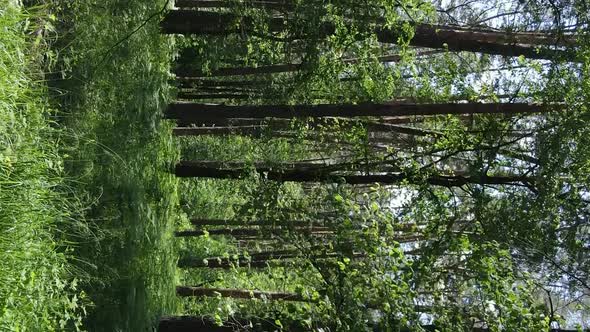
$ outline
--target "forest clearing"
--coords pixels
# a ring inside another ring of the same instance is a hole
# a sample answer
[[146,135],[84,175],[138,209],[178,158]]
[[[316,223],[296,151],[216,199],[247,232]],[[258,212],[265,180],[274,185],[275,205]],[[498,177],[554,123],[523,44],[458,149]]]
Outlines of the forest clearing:
[[365,331],[590,331],[590,5],[583,0],[175,0],[0,0],[0,331],[156,331],[160,332]]

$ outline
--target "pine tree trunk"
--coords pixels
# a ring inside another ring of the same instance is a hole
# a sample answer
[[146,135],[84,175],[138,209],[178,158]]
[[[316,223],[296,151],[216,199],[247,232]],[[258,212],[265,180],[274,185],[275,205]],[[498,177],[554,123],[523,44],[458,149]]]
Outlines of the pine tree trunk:
[[294,220],[275,221],[271,220],[257,220],[253,221],[247,220],[233,220],[211,219],[206,219],[194,218],[190,220],[190,221],[193,226],[201,227],[202,226],[265,226],[269,227],[278,226],[284,226],[289,227],[290,225],[306,227],[319,225],[318,226],[325,224],[323,221],[317,222],[312,221]]
[[[180,8],[235,8],[237,2],[235,3],[225,0],[176,0],[175,7]],[[293,9],[294,5],[291,1],[285,0],[248,0],[240,2],[240,5],[253,8],[261,8],[282,11],[288,11]]]
[[307,226],[288,228],[284,228],[277,226],[270,229],[237,228],[211,229],[206,231],[204,230],[197,230],[179,231],[175,232],[175,237],[196,237],[205,235],[206,233],[210,235],[225,235],[237,237],[244,236],[252,236],[256,237],[265,233],[276,234],[284,234],[289,231],[293,231],[299,234],[318,236],[332,235],[335,232],[325,227],[305,227]]
[[178,127],[173,129],[173,135],[178,136],[188,136],[211,135],[239,135],[256,137],[260,137],[267,128],[260,126],[238,126],[234,127]]
[[[189,257],[181,258],[178,263],[178,267],[183,268],[193,268],[228,269],[236,266],[240,266],[254,268],[263,268],[275,264],[284,264],[297,258],[315,261],[324,261],[331,258],[346,257],[356,259],[362,259],[367,257],[366,254],[359,252],[350,252],[346,253],[340,252],[321,252],[327,248],[326,244],[310,247],[302,250],[294,249],[279,250],[253,253],[247,256],[243,255],[238,255],[230,258],[224,257],[209,257],[205,258]],[[424,239],[423,235],[410,235],[406,236],[396,236],[390,240],[403,243],[417,242]]]
[[[466,51],[507,56],[522,56],[533,59],[551,59],[561,56],[567,58],[571,58],[568,52],[544,48],[543,46],[558,44],[566,44],[560,46],[575,46],[571,38],[559,38],[553,34],[531,33],[517,33],[480,29],[471,29],[464,27],[456,27],[439,25],[419,24],[415,26],[415,34],[410,42],[411,46],[433,48],[447,48],[451,51]],[[378,40],[384,43],[396,43],[400,36],[400,32],[390,29],[379,29],[376,31]]]
[[245,94],[232,94],[228,93],[210,94],[203,94],[187,92],[180,91],[177,95],[177,99],[192,100],[199,100],[222,99],[247,99],[251,97],[251,95]]
[[[173,317],[164,317],[160,319],[158,332],[252,332],[273,331],[296,332],[311,331],[307,328],[304,328],[298,325],[294,324],[282,328],[273,324],[272,319],[247,319],[232,318],[229,322],[224,322],[222,326],[217,326],[214,320],[208,317],[190,316],[177,316]],[[432,332],[441,330],[441,326],[431,325],[421,325],[422,330]],[[475,332],[489,332],[490,330],[486,328],[471,327],[468,331]],[[578,330],[553,328],[547,332],[575,332]],[[414,328],[401,327],[398,332],[407,332],[414,331]],[[383,331],[376,326],[372,331],[375,332]],[[327,326],[329,325],[316,323],[313,326]],[[590,330],[581,330],[585,332],[590,332]],[[325,331],[332,331],[333,329],[327,329]],[[284,321],[282,326],[286,325]]]
[[183,123],[218,120],[233,118],[282,118],[287,119],[299,117],[343,117],[347,118],[372,116],[378,117],[450,115],[459,114],[515,114],[557,111],[561,109],[554,106],[525,103],[452,103],[430,104],[401,103],[375,104],[370,103],[362,104],[334,104],[312,105],[267,105],[235,106],[188,103],[171,103],[165,113],[166,118],[178,120]]
[[[181,66],[175,69],[174,73],[178,77],[186,79],[190,78],[213,77],[235,76],[254,75],[259,75],[279,73],[284,73],[295,72],[305,67],[303,63],[298,64],[280,64],[252,67],[236,67],[222,68],[214,70],[210,73],[206,73],[199,70],[192,69],[190,66]],[[396,62],[400,61],[401,57],[400,55],[388,55],[377,57],[377,60],[381,62]],[[425,51],[417,54],[417,56],[424,56],[441,53],[439,51]],[[356,63],[360,60],[352,57],[351,59],[343,59],[342,62],[351,64]],[[190,59],[180,59],[179,62],[188,63]]]
[[296,293],[261,291],[257,290],[237,289],[215,288],[196,287],[184,286],[177,286],[177,295],[183,297],[224,297],[238,299],[258,299],[277,300],[303,302],[315,302],[305,298],[301,295]]
[[194,89],[198,89],[202,87],[215,88],[222,88],[235,87],[249,89],[259,89],[264,86],[268,85],[268,81],[254,80],[222,80],[204,79],[189,77],[188,78],[178,77],[175,82],[179,82],[178,83],[179,88]]
[[[574,47],[578,36],[574,35],[559,36],[551,33],[514,32],[427,24],[414,24],[415,30],[414,36],[410,41],[410,45],[418,47],[437,48],[446,48],[452,51],[464,51],[477,52],[507,56],[523,56],[535,59],[553,59],[557,57],[574,60],[572,54],[563,50],[547,49],[542,47],[553,45]],[[183,10],[176,10],[169,12],[161,24],[164,33],[199,34],[207,34],[224,35],[238,32],[255,34],[253,20],[248,17],[240,17],[233,14]],[[407,34],[398,28],[378,28],[375,32],[379,41],[383,43],[398,43],[399,38],[403,38]],[[269,21],[269,31],[274,33],[283,32],[288,29],[283,18],[274,18]],[[316,37],[326,37],[334,34],[335,28],[332,24],[324,24],[315,30]],[[305,39],[306,36],[291,36],[292,39]],[[236,29],[234,22],[239,22],[240,30]]]
[[[318,168],[297,168],[283,169],[272,167],[257,167],[256,171],[270,180],[285,182],[318,182],[331,183],[366,184],[380,183],[385,184],[398,184],[404,181],[419,184],[422,180],[409,174],[397,173],[365,175],[351,174],[334,174],[332,169],[328,172]],[[460,187],[469,184],[492,185],[528,185],[534,182],[533,179],[522,176],[513,175],[507,176],[449,175],[430,175],[423,179],[425,183],[437,186],[449,187]],[[195,177],[229,179],[238,179],[244,177],[250,170],[245,164],[243,168],[217,168],[214,162],[211,167],[204,162],[182,161],[175,167],[175,174],[179,177]]]
[[188,78],[203,77],[241,76],[248,75],[259,75],[279,73],[294,72],[302,68],[302,64],[276,64],[278,65],[273,65],[254,67],[235,67],[215,69],[210,74],[197,70],[192,69],[189,67],[179,67],[174,70],[174,74],[178,77]]
[[177,317],[164,317],[160,319],[158,327],[158,332],[236,332],[235,326],[229,326],[224,324],[224,326],[217,326],[214,320],[204,317],[182,316]]
[[253,254],[248,258],[239,255],[237,259],[231,259],[220,257],[211,257],[203,259],[191,257],[186,257],[179,260],[178,267],[183,268],[200,268],[223,269],[228,269],[234,266],[248,266],[252,268],[264,268],[268,266],[281,261],[284,264],[286,260],[292,260],[298,258],[323,259],[338,257],[338,253],[331,253],[317,254],[309,256],[305,256],[298,251],[294,250],[290,253],[273,252]]
[[295,321],[288,321],[282,320],[282,326],[275,325],[275,318],[262,319],[260,318],[251,318],[245,319],[232,317],[227,321],[223,322],[223,326],[217,326],[216,322],[211,318],[198,316],[174,316],[172,317],[164,317],[160,319],[158,332],[269,332],[273,331],[292,332],[310,332],[309,328],[303,327],[306,326]]
[[[192,127],[177,127],[173,129],[173,135],[178,136],[192,136],[209,135],[216,136],[237,135],[255,137],[261,137],[264,132],[268,133],[270,137],[285,137],[283,138],[295,137],[300,138],[295,132],[276,131],[277,128],[272,128],[267,125],[255,125],[253,126],[236,126]],[[408,126],[398,125],[386,123],[381,123],[376,121],[361,122],[366,127],[369,134],[382,134],[384,135],[393,133],[414,136],[424,136],[439,137],[444,135],[436,131]],[[350,124],[342,123],[339,127],[345,128],[357,126],[357,122]],[[307,126],[311,129],[319,128],[319,123],[311,123]],[[311,131],[309,133],[314,134]]]

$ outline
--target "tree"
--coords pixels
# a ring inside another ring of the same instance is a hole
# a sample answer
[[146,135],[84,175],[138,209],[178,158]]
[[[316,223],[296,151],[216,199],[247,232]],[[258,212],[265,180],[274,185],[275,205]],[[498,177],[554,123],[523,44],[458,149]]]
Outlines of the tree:
[[395,102],[388,104],[358,104],[336,105],[268,105],[234,106],[185,103],[172,103],[165,112],[166,118],[177,119],[182,122],[237,118],[270,118],[319,117],[350,117],[387,116],[391,117],[406,116],[424,116],[454,114],[514,114],[551,112],[560,110],[559,105],[541,105],[526,103],[463,103],[423,104]]
[[[409,39],[410,45],[418,47],[437,48],[447,48],[452,51],[464,51],[477,52],[507,56],[523,56],[535,59],[549,59],[562,58],[574,60],[570,53],[561,49],[546,49],[545,45],[574,46],[577,36],[571,36],[557,37],[550,33],[521,32],[517,33],[480,29],[427,24],[423,23],[413,25],[403,21],[399,26],[407,25],[414,29],[413,33],[409,33],[401,28],[394,28],[376,27],[374,32],[378,40],[383,43],[398,43],[400,39]],[[206,34],[221,35],[242,32],[256,34],[253,23],[253,19],[248,17],[239,17],[233,14],[182,10],[170,11],[161,24],[163,31],[170,34],[176,33],[187,34]],[[284,23],[283,18],[274,18],[268,22],[269,32],[276,33],[288,31],[288,27]],[[323,38],[336,33],[336,27],[328,22],[316,27],[318,37]],[[307,37],[295,34],[285,39],[304,39]],[[240,29],[235,29],[234,25],[229,22],[239,22]]]
[[306,298],[300,294],[283,292],[271,292],[254,290],[242,289],[207,288],[200,287],[178,286],[176,290],[178,296],[185,297],[229,297],[237,299],[253,299],[276,300],[308,302],[313,302],[314,300]]

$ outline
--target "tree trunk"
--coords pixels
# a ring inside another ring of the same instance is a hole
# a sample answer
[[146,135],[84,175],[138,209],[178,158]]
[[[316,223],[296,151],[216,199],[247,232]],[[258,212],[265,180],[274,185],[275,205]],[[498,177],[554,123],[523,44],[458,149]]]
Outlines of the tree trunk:
[[461,114],[514,114],[547,112],[561,110],[555,105],[543,105],[527,103],[452,103],[430,104],[400,103],[374,104],[370,103],[360,104],[339,104],[301,105],[260,105],[238,106],[216,105],[189,103],[171,103],[165,113],[165,118],[174,119],[184,123],[217,120],[233,118],[279,118],[314,117],[365,117],[370,116],[379,117],[386,116],[390,117],[401,116],[423,116]]
[[[177,120],[179,128],[198,128],[191,125],[195,124],[205,127],[245,127],[250,126],[269,127],[275,130],[287,130],[291,128],[291,119],[285,118],[225,118],[221,119],[205,120],[196,122],[192,121],[184,122]],[[421,123],[425,121],[429,116],[398,116],[396,117],[380,117],[378,121],[372,120],[366,123],[375,123],[387,125],[395,125]],[[337,120],[340,125],[348,122],[352,122],[351,126],[359,120],[358,118],[328,117],[321,119],[327,121]],[[305,124],[309,127],[313,128],[323,126],[325,129],[327,122],[319,122],[317,118],[315,121]],[[457,115],[459,118],[467,123],[473,121],[473,115]]]
[[241,236],[253,236],[255,237],[265,233],[269,233],[278,235],[289,232],[290,230],[300,234],[320,236],[329,235],[334,233],[334,231],[326,227],[308,227],[304,226],[294,227],[291,229],[284,227],[277,226],[270,229],[237,228],[214,229],[206,230],[197,230],[179,231],[175,232],[175,237],[196,237],[205,235],[206,233],[210,235],[226,235],[238,237]]
[[[553,59],[557,57],[571,58],[571,54],[562,50],[542,48],[549,45],[575,46],[575,38],[560,38],[556,35],[550,34],[523,32],[509,32],[481,29],[472,29],[465,27],[457,27],[440,25],[418,24],[415,28],[415,34],[410,42],[412,46],[432,48],[447,48],[451,51],[466,51],[507,56],[522,56],[533,59]],[[377,29],[376,33],[379,41],[386,43],[396,43],[401,36],[400,32],[393,29]]]
[[[231,1],[223,0],[176,0],[175,7],[180,8],[235,8],[237,3],[232,3]],[[294,9],[294,3],[287,0],[248,0],[239,2],[239,5],[243,5],[247,7],[268,9],[280,11],[288,11]]]
[[231,94],[229,93],[240,94],[254,94],[252,95],[259,94],[260,89],[256,87],[234,86],[229,86],[225,87],[221,86],[220,87],[210,86],[198,86],[200,87],[184,88],[180,90],[186,93],[224,93]]
[[[236,67],[222,68],[214,70],[209,74],[201,71],[193,69],[189,66],[181,66],[175,69],[174,73],[178,77],[186,79],[192,78],[209,77],[239,76],[250,75],[259,75],[279,73],[285,73],[298,71],[304,67],[305,63],[299,63],[297,64],[280,64],[252,67]],[[402,56],[393,54],[395,55],[378,56],[377,60],[381,62],[399,62]],[[417,54],[417,56],[424,56],[441,53],[441,51],[425,51]],[[354,58],[340,60],[344,63],[352,64],[357,63],[360,59]],[[187,63],[189,59],[181,59],[179,62]]]
[[307,299],[301,295],[296,293],[261,291],[257,290],[237,289],[215,288],[196,287],[184,286],[177,286],[176,290],[178,296],[183,297],[224,297],[238,299],[257,299],[278,300],[302,302],[315,302],[310,299]]
[[[185,257],[179,260],[178,267],[183,268],[217,268],[228,269],[234,266],[248,266],[252,268],[262,268],[272,263],[278,263],[299,258],[311,260],[323,260],[340,257],[346,257],[356,259],[367,258],[366,254],[359,252],[348,253],[340,252],[325,252],[327,245],[316,245],[316,246],[300,249],[290,249],[270,251],[253,253],[249,255],[238,255],[230,258],[224,257],[211,257],[205,258],[189,257]],[[424,240],[424,235],[419,235],[412,234],[408,235],[395,236],[389,240],[401,243],[409,243]]]
[[324,225],[324,221],[316,221],[290,220],[275,221],[271,220],[257,220],[253,221],[245,220],[233,220],[211,219],[206,219],[194,218],[190,221],[193,226],[199,227],[204,226],[264,226],[269,227],[280,226],[284,226],[288,227],[292,225],[296,226],[307,227],[318,225]]
[[178,77],[188,78],[203,77],[241,76],[246,75],[258,75],[278,73],[294,72],[302,68],[302,64],[276,64],[278,65],[273,65],[254,67],[235,67],[215,69],[210,74],[197,70],[182,66],[175,69],[174,74]]
[[[287,332],[296,332],[311,331],[307,328],[303,328],[295,324],[289,324],[289,326],[282,328],[273,324],[273,319],[247,319],[232,318],[229,322],[224,322],[221,327],[216,325],[214,320],[208,317],[190,316],[178,316],[174,317],[164,317],[160,319],[158,332],[255,332],[280,330]],[[431,325],[420,325],[424,331],[432,332],[441,330],[441,326]],[[472,332],[489,332],[490,330],[486,328],[465,326]],[[547,332],[575,332],[578,330],[553,328]],[[408,332],[416,330],[412,328],[400,327],[399,332]],[[316,322],[313,326],[330,326],[327,324],[323,324]],[[378,327],[374,327],[371,331],[376,332],[383,331]],[[590,329],[580,330],[583,332],[590,332]],[[286,325],[284,321],[282,325]],[[330,331],[333,329],[325,329]]]
[[251,318],[245,319],[232,317],[221,326],[217,326],[215,320],[209,317],[191,316],[177,316],[173,317],[161,317],[158,332],[267,332],[272,331],[295,332],[309,332],[310,329],[295,321],[288,321],[281,319],[282,326],[275,325],[275,318],[261,319],[263,318]]
[[181,258],[178,263],[178,267],[183,268],[196,268],[227,269],[231,268],[234,266],[241,266],[255,268],[263,268],[274,262],[280,261],[291,260],[298,258],[322,259],[338,257],[338,253],[331,253],[317,254],[309,256],[304,255],[298,251],[295,250],[290,253],[276,253],[270,252],[253,255],[249,258],[240,255],[237,259],[231,259],[220,257],[211,257],[203,259],[191,257]]
[[[235,135],[248,136],[257,138],[261,137],[263,133],[268,133],[270,137],[282,137],[286,138],[295,137],[300,138],[299,133],[285,131],[288,126],[283,124],[277,126],[263,125],[229,126],[197,127],[177,127],[173,129],[173,135],[178,136],[194,136],[207,135],[218,136]],[[398,125],[373,121],[365,121],[360,122],[367,130],[370,135],[379,134],[389,134],[394,133],[413,136],[425,136],[440,137],[445,135],[441,132],[409,126]],[[316,122],[308,124],[309,133],[313,134],[315,129],[322,130],[321,123]],[[347,128],[358,125],[357,121],[352,123],[341,123],[340,128]],[[284,130],[276,130],[278,129],[286,129]]]
[[[533,184],[533,179],[524,176],[512,175],[507,176],[449,175],[430,175],[421,180],[419,176],[402,173],[376,174],[363,175],[355,174],[335,174],[331,171],[327,172],[319,168],[312,169],[306,168],[281,169],[272,167],[259,167],[255,170],[270,180],[285,182],[318,182],[331,183],[366,184],[380,183],[385,184],[398,184],[405,181],[416,184],[423,182],[431,185],[447,187],[460,187],[469,184],[492,185],[518,185],[523,186]],[[179,177],[197,177],[227,179],[238,179],[247,175],[250,170],[249,167],[226,169],[208,166],[202,162],[182,161],[175,167],[175,174]]]
[[224,324],[223,326],[217,326],[214,320],[204,317],[182,316],[177,317],[164,317],[160,319],[158,327],[158,332],[226,332],[245,331],[242,329],[235,329],[236,326],[232,326]]
[[268,85],[268,81],[256,80],[221,80],[205,79],[190,77],[177,77],[175,82],[178,84],[179,88],[194,89],[198,89],[202,87],[217,88],[223,88],[234,87],[250,89],[259,89],[264,86]]
[[177,127],[173,129],[173,135],[178,136],[188,136],[211,135],[239,135],[256,137],[260,137],[265,130],[268,130],[262,126],[237,126],[235,127]]
[[[464,51],[477,52],[507,56],[523,56],[535,59],[553,59],[557,57],[574,60],[572,54],[563,50],[540,48],[544,46],[553,45],[571,47],[575,46],[577,35],[570,35],[561,36],[551,33],[512,32],[487,29],[427,24],[414,24],[415,32],[413,37],[410,41],[410,45],[418,47],[437,48],[446,48],[452,51]],[[164,33],[199,34],[207,34],[224,35],[234,33],[246,33],[255,34],[253,20],[249,17],[241,17],[233,14],[185,10],[177,10],[169,12],[161,24]],[[398,43],[399,38],[404,38],[406,34],[400,29],[395,28],[377,28],[375,32],[379,41],[383,43]],[[285,23],[283,18],[273,18],[268,23],[270,32],[277,33],[286,31],[289,27]],[[314,30],[316,37],[327,37],[334,33],[335,27],[331,24],[325,23]],[[296,35],[290,39],[304,39],[308,36]],[[239,22],[240,29],[235,28],[235,22]]]
[[229,93],[209,94],[203,94],[187,92],[180,91],[177,95],[177,99],[193,100],[197,100],[220,99],[247,99],[252,96],[248,94],[233,94]]

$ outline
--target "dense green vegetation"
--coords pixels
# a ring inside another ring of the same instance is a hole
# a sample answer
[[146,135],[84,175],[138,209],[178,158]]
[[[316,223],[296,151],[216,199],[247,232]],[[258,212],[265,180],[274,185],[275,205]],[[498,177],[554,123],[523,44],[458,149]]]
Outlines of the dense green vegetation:
[[172,239],[177,201],[176,191],[177,181],[166,170],[178,153],[169,133],[170,126],[161,120],[161,109],[167,104],[169,91],[166,83],[172,51],[172,39],[160,36],[157,14],[131,37],[123,38],[143,23],[148,17],[161,11],[166,1],[147,3],[143,1],[91,3],[87,1],[61,2],[46,1],[26,10],[5,2],[1,5],[2,33],[2,183],[1,187],[2,249],[2,331],[43,331],[73,329],[96,331],[142,331],[153,325],[162,313],[175,310],[174,285],[176,257]]
[[532,1],[415,1],[234,0],[120,1],[0,0],[0,331],[153,331],[161,320],[161,332],[178,331],[180,324],[189,324],[194,331],[470,331],[477,328],[492,331],[547,331],[553,328],[589,328],[590,241],[588,199],[590,59],[587,5],[582,1],[551,3]]
[[57,89],[68,92],[60,98],[61,106],[67,113],[62,120],[64,125],[77,134],[64,140],[69,157],[66,161],[66,168],[71,175],[76,177],[75,191],[90,203],[84,219],[92,226],[93,237],[76,247],[77,266],[86,272],[88,294],[95,308],[89,312],[85,327],[92,331],[143,331],[153,324],[159,315],[174,308],[173,288],[175,257],[171,235],[176,215],[173,209],[177,203],[176,180],[165,171],[177,153],[169,134],[169,126],[161,120],[161,109],[167,104],[169,91],[166,84],[172,44],[169,38],[160,36],[156,16],[129,38],[124,38],[151,16],[162,10],[165,2],[128,1],[123,6],[117,1],[95,3],[81,1],[66,4],[56,2],[66,7],[57,9],[63,23],[61,60],[66,79],[55,83]]
[[27,12],[2,0],[0,4],[0,44],[2,49],[0,67],[0,260],[0,329],[8,331],[49,331],[80,327],[87,299],[85,294],[80,288],[80,276],[70,263],[73,246],[66,235],[76,236],[85,234],[84,227],[77,219],[84,206],[67,194],[71,183],[64,173],[64,160],[57,145],[65,133],[47,119],[56,111],[48,106],[47,88],[42,82],[40,60],[48,47],[47,42],[33,33],[39,29],[51,29],[51,22],[41,23],[50,19],[41,8]]
[[584,139],[587,99],[587,69],[584,30],[587,11],[582,3],[552,7],[512,4],[395,2],[255,1],[216,2],[183,1],[180,10],[169,13],[162,25],[165,32],[185,35],[179,42],[181,55],[175,68],[181,101],[168,109],[167,116],[177,119],[183,149],[176,175],[198,179],[182,180],[182,206],[198,229],[179,233],[183,243],[179,266],[184,268],[183,285],[198,287],[178,289],[190,318],[171,319],[164,324],[191,324],[195,330],[206,330],[216,324],[239,329],[288,330],[384,331],[433,329],[453,331],[479,329],[529,331],[587,324],[588,237],[585,176],[577,173],[587,157]]

